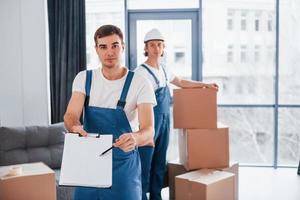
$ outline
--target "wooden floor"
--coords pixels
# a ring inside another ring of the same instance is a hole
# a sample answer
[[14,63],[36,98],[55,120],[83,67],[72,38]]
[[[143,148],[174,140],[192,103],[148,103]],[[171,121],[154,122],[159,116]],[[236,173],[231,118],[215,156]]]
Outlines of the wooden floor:
[[[283,168],[275,169],[271,168],[251,167],[240,167],[239,188],[239,200],[300,200],[300,177],[297,173],[297,168]],[[164,200],[169,200],[169,193],[168,188],[165,188],[162,193]]]

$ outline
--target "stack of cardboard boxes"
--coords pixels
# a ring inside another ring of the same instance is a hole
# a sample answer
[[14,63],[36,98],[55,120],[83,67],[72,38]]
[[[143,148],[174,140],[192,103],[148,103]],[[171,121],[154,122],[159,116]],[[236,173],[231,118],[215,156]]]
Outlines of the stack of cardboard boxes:
[[216,91],[212,89],[202,88],[194,88],[192,89],[176,89],[173,94],[174,102],[173,112],[174,128],[179,128],[178,144],[179,142],[179,160],[168,163],[170,195],[170,199],[183,200],[238,200],[238,163],[229,163],[229,131],[228,127],[223,127],[217,124],[217,102]]

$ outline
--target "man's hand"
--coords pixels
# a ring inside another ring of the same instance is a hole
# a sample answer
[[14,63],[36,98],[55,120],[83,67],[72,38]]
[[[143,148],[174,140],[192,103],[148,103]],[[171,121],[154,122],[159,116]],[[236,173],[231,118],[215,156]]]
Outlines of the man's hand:
[[209,84],[205,84],[205,87],[216,90],[217,92],[218,90],[218,85],[216,83],[213,83]]
[[133,150],[138,146],[152,145],[153,143],[154,131],[154,122],[153,105],[150,103],[142,103],[137,105],[138,108],[139,126],[140,129],[138,131],[129,133],[123,133],[113,144],[113,146],[121,149],[125,152],[128,152]]
[[128,152],[134,150],[137,145],[136,136],[135,137],[134,133],[126,133],[122,134],[117,140],[116,138],[116,142],[112,145],[115,147],[117,147],[121,149],[125,152]]
[[74,133],[79,133],[81,136],[86,137],[88,135],[86,131],[85,131],[81,125],[75,125],[74,127],[73,125],[71,131]]
[[187,79],[182,79],[176,76],[175,77],[171,82],[173,84],[177,86],[177,87],[184,88],[207,88],[212,89],[218,91],[218,85],[215,83],[208,84],[198,81],[191,80]]

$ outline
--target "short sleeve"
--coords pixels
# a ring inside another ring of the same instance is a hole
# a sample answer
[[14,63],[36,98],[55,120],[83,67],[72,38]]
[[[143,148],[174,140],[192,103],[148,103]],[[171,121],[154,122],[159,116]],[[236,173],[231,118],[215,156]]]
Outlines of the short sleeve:
[[80,92],[84,94],[85,94],[85,89],[86,75],[86,71],[82,71],[78,73],[75,78],[73,82],[72,88],[72,92]]
[[149,73],[145,70],[146,69],[140,66],[139,66],[134,70],[135,74],[135,75],[140,76],[144,76],[142,77],[148,78]]
[[154,107],[157,104],[156,101],[155,95],[153,87],[148,79],[142,76],[139,76],[138,79],[139,79],[137,85],[138,83],[139,89],[138,87],[137,100],[137,104],[146,103],[151,103]]

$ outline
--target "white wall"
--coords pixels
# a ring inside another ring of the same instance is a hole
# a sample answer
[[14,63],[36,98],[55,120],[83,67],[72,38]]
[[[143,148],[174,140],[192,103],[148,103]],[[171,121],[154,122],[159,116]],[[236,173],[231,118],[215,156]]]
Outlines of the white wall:
[[45,125],[49,124],[49,103],[48,58],[48,39],[47,0],[0,0],[0,126],[30,125]]

